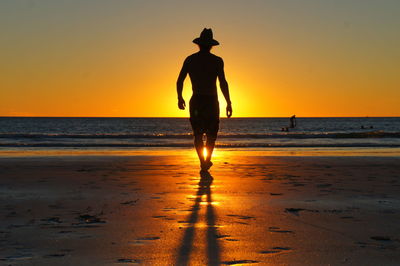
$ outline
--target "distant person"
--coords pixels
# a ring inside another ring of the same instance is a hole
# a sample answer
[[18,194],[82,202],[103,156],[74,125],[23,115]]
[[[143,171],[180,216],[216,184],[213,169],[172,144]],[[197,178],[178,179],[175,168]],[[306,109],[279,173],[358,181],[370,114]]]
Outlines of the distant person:
[[297,126],[296,117],[294,114],[291,118],[290,116],[290,128],[295,128]]
[[[232,116],[232,109],[228,84],[225,78],[223,59],[209,52],[212,47],[220,43],[213,39],[213,34],[211,29],[204,28],[199,37],[192,41],[199,46],[199,52],[193,54],[187,57],[184,62],[177,81],[178,106],[180,110],[184,110],[186,105],[182,96],[183,84],[188,73],[192,84],[193,95],[190,100],[190,120],[194,137],[194,144],[199,158],[202,171],[208,171],[212,165],[211,158],[219,128],[219,106],[216,81],[218,77],[221,90],[227,103],[226,114],[228,118]],[[203,135],[206,134],[206,144],[203,143]],[[203,150],[205,147],[208,155],[204,156]]]

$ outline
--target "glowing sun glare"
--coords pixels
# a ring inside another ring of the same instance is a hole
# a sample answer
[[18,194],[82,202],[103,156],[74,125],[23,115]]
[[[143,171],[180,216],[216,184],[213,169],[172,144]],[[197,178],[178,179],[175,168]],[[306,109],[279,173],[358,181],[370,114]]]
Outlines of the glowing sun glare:
[[203,155],[205,159],[207,156],[207,150],[205,146],[203,149]]

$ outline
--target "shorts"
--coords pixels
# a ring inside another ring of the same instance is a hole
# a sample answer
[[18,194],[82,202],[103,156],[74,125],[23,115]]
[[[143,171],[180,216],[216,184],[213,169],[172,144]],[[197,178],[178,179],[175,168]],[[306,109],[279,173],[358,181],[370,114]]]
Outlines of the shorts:
[[190,104],[189,108],[190,112],[190,120],[194,135],[204,134],[211,135],[216,137],[219,129],[219,106],[218,97],[213,95],[193,95],[190,100]]

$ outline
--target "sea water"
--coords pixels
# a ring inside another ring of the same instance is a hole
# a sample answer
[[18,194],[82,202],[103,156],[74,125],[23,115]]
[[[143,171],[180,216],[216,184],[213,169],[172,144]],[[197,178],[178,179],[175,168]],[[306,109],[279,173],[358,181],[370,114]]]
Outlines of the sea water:
[[[138,149],[136,148],[157,147],[172,148],[193,146],[191,127],[188,118],[56,118],[34,117],[0,117],[0,149],[52,148],[61,149],[80,149],[99,148],[104,149],[121,148]],[[371,147],[400,148],[400,118],[394,117],[366,118],[297,118],[297,127],[283,131],[281,130],[289,127],[289,118],[221,118],[219,135],[216,146],[220,148],[242,149],[251,148],[272,148],[317,147],[321,148],[338,147]]]

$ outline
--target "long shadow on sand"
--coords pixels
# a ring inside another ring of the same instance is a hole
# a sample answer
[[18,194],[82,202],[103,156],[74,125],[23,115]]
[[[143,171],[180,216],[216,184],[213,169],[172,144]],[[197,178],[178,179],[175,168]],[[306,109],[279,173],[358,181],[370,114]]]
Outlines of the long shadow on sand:
[[202,196],[206,195],[207,208],[206,211],[207,233],[207,257],[208,265],[220,265],[220,249],[217,240],[217,232],[215,222],[215,216],[214,209],[212,205],[212,199],[210,187],[214,178],[207,172],[201,174],[201,178],[199,183],[195,201],[194,205],[192,207],[192,211],[187,221],[188,225],[184,233],[183,239],[177,255],[176,265],[188,265],[190,260],[190,254],[192,250],[193,246],[193,242],[195,230],[195,226],[198,220],[199,216],[200,205]]

